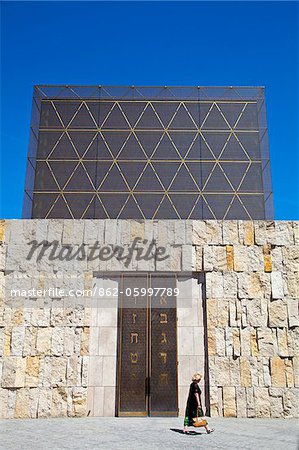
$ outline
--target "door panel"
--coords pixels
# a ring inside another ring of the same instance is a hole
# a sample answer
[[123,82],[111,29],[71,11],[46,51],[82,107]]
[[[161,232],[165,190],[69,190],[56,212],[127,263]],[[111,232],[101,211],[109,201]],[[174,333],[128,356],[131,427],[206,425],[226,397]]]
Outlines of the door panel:
[[151,276],[151,287],[155,290],[156,288],[167,289],[169,293],[151,297],[151,349],[150,382],[150,398],[149,413],[151,416],[160,415],[170,415],[172,416],[177,414],[177,366],[176,311],[176,297],[171,294],[176,286],[176,279],[172,276],[163,277],[159,276]]
[[147,297],[134,297],[130,294],[134,288],[144,288],[144,276],[133,276],[128,275],[123,277],[121,288],[121,310],[120,323],[121,330],[119,353],[119,383],[121,387],[119,391],[119,415],[147,415],[148,405],[148,400],[145,394],[147,373],[148,373],[148,343],[147,326],[148,318]]

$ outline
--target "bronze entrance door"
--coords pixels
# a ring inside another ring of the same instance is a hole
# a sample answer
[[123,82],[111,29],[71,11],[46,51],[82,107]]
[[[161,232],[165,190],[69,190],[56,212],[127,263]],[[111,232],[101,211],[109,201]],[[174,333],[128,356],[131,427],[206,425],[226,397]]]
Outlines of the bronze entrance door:
[[177,373],[176,300],[177,292],[175,275],[141,274],[124,274],[121,279],[120,288],[118,360],[118,399],[117,412],[119,416],[177,416],[178,412],[177,389]]

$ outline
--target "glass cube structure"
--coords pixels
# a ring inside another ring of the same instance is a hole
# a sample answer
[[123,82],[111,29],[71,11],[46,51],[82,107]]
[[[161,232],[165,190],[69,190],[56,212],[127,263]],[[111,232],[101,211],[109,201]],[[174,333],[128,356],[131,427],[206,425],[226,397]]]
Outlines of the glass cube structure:
[[23,214],[23,218],[86,218],[163,219],[273,219],[273,205],[264,94],[264,89],[259,87],[139,87],[83,86],[35,86],[34,91]]

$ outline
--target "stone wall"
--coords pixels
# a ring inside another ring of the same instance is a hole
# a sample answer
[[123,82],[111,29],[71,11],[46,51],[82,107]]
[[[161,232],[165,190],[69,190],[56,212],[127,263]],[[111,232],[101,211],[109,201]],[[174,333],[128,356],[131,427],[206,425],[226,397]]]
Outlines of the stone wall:
[[[0,317],[0,416],[9,418],[102,415],[114,415],[116,384],[117,307],[97,310],[80,298],[76,303],[66,298],[54,296],[44,299],[14,299],[14,303],[8,302],[4,295],[11,288],[45,288],[51,286],[84,289],[91,289],[95,282],[96,271],[151,270],[206,272],[206,296],[202,299],[199,291],[193,296],[191,310],[178,309],[179,404],[182,415],[190,373],[199,370],[204,372],[203,325],[202,307],[206,305],[211,415],[246,417],[289,417],[297,415],[299,379],[298,256],[299,226],[296,222],[234,221],[188,221],[60,220],[14,220],[0,222],[0,284],[1,288]],[[77,248],[82,244],[87,248],[95,242],[129,245],[135,237],[155,239],[157,244],[166,246],[171,258],[163,262],[151,261],[134,261],[126,268],[118,261],[71,261],[27,260],[28,243],[34,239],[51,241],[56,240],[62,245],[71,244]],[[193,345],[192,354],[186,348],[185,343],[192,336]]]
[[265,221],[226,221],[222,222],[210,221],[193,221],[193,241],[196,251],[196,271],[206,271],[206,291],[211,414],[215,416],[238,417],[298,417],[299,357],[298,276],[299,240],[299,230],[298,223]]

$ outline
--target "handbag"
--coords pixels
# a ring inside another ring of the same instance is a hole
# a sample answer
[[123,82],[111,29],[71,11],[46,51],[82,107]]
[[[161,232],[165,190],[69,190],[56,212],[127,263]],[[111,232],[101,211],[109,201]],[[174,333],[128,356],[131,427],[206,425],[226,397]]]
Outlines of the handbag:
[[203,416],[203,412],[202,408],[199,407],[197,410],[197,417],[193,418],[193,426],[196,427],[205,427],[207,425],[207,421]]

